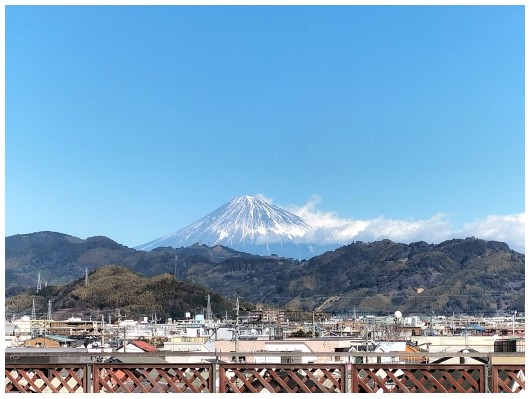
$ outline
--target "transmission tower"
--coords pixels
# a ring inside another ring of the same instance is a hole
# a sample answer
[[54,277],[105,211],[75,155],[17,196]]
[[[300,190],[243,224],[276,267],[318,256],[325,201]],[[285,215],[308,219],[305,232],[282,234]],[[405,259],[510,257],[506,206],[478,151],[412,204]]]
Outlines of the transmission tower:
[[88,270],[86,266],[85,271],[85,286],[88,286]]
[[32,313],[31,318],[32,320],[36,320],[36,314],[35,303],[35,299],[33,296],[32,301]]
[[39,271],[38,276],[37,289],[37,293],[42,289],[41,280],[41,275]]
[[48,313],[47,318],[48,320],[52,320],[52,302],[50,299],[48,302]]
[[208,320],[209,321],[213,319],[212,309],[211,308],[210,296],[208,293],[207,300],[206,318],[206,320]]

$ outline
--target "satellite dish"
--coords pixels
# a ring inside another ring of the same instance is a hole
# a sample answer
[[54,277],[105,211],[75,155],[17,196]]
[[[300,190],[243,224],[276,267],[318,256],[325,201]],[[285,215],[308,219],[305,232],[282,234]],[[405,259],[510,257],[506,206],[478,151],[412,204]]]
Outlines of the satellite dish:
[[402,316],[402,314],[399,310],[394,313],[394,314],[396,318],[401,318]]

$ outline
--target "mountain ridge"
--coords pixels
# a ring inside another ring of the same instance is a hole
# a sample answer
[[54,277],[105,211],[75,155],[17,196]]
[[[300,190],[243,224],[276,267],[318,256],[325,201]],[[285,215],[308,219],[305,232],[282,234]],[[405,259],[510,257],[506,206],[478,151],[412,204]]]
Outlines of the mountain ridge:
[[80,316],[98,318],[102,314],[115,316],[118,312],[124,317],[131,317],[136,318],[155,315],[163,319],[170,317],[175,319],[184,317],[185,313],[198,308],[206,308],[206,298],[210,295],[212,311],[219,317],[226,311],[230,311],[233,304],[210,290],[195,285],[188,282],[178,281],[170,274],[161,274],[147,278],[127,268],[115,265],[107,265],[88,273],[89,284],[85,286],[85,279],[81,278],[62,286],[47,286],[38,293],[27,291],[11,297],[6,298],[6,307],[11,312],[17,314],[28,314],[32,306],[32,300],[35,299],[36,314],[46,314],[48,301],[52,301],[53,315],[54,319],[65,319],[72,316]]
[[322,245],[318,243],[306,243],[302,242],[312,228],[300,217],[279,207],[269,203],[262,198],[245,195],[235,198],[193,223],[175,232],[134,247],[138,250],[151,250],[160,246],[164,247],[169,246],[175,248],[186,247],[195,243],[203,243],[209,245],[224,245],[242,251],[259,255],[276,255],[300,259],[309,258],[340,246],[339,244]]
[[[187,248],[160,247],[152,251],[137,251],[101,237],[84,240],[59,233],[46,232],[6,237],[6,296],[11,296],[28,288],[36,287],[38,271],[42,273],[42,281],[49,279],[51,284],[65,284],[84,277],[85,267],[91,272],[108,264],[115,264],[129,268],[145,277],[170,273],[181,280],[202,286],[226,298],[238,297],[253,302],[270,303],[292,309],[309,310],[319,308],[329,297],[339,297],[328,309],[338,311],[347,311],[353,308],[373,312],[399,306],[401,311],[422,309],[429,312],[437,310],[496,313],[513,309],[524,310],[524,255],[512,250],[505,243],[472,238],[448,240],[436,245],[422,242],[403,244],[385,240],[369,243],[355,242],[304,261],[274,256],[261,256],[244,253],[219,245],[212,247],[197,244]],[[418,293],[419,288],[423,290],[423,296]]]

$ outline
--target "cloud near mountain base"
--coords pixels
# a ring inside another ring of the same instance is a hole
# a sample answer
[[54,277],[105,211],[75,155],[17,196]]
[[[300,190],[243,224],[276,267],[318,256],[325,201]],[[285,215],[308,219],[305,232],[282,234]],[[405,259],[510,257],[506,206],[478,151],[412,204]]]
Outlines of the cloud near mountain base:
[[285,207],[291,212],[301,217],[313,229],[299,242],[319,242],[323,244],[330,244],[335,243],[348,244],[354,241],[361,241],[370,242],[385,239],[389,239],[395,242],[408,243],[418,241],[425,241],[431,243],[436,243],[455,238],[464,238],[472,236],[478,238],[505,242],[514,250],[524,253],[525,221],[524,213],[512,215],[491,215],[464,225],[462,229],[455,229],[444,213],[438,213],[428,219],[412,220],[404,220],[388,219],[383,216],[374,219],[364,220],[357,220],[340,218],[335,212],[322,212],[317,209],[317,205],[320,201],[320,197],[313,195],[306,204],[300,207],[293,206]]

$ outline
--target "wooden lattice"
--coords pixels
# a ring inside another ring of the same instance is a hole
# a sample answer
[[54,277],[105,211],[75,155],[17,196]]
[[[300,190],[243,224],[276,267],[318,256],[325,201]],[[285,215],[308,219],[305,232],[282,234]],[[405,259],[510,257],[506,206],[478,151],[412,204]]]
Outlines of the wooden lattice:
[[[351,392],[465,392],[525,392],[525,365],[487,365],[381,364],[351,364],[351,372],[346,373],[346,364],[220,364],[219,369],[219,379],[218,392],[297,392],[316,393],[345,392],[345,382],[351,375]],[[215,392],[213,364],[133,364],[96,363],[88,365],[24,364],[5,364],[5,392],[52,393],[121,392],[125,393],[144,392],[176,393],[180,392],[201,393]],[[486,371],[491,369],[490,384],[485,388]]]
[[525,366],[517,366],[509,365],[497,366],[498,365],[492,367],[492,387],[491,391],[494,393],[519,393],[525,390]]
[[5,392],[51,393],[57,393],[61,392],[72,393],[81,393],[85,392],[86,370],[86,366],[81,366],[77,365],[73,366],[35,365],[24,365],[6,366],[5,371]]
[[187,392],[192,393],[213,392],[213,373],[211,365],[147,365],[114,364],[100,364],[94,365],[93,386],[93,392],[126,393],[145,393],[149,392],[160,393],[168,393]]
[[219,367],[220,383],[219,392],[249,392],[254,393],[258,392],[291,393],[323,393],[344,392],[345,372],[344,365],[291,365],[272,365],[240,364],[236,365],[224,364]]
[[407,365],[402,364],[398,365],[354,365],[352,372],[352,392],[400,392],[409,393],[418,392],[431,393],[435,392],[444,393],[461,393],[484,392],[484,368],[480,366],[449,366]]

